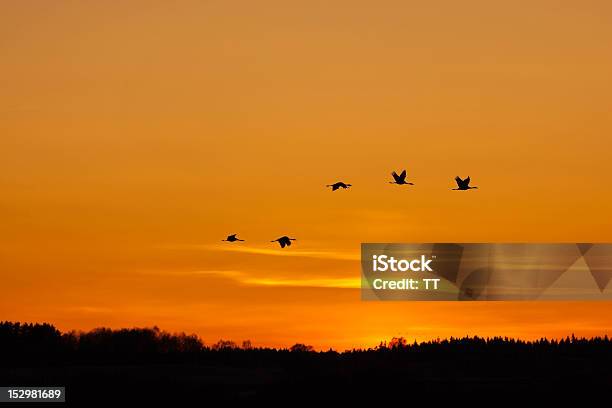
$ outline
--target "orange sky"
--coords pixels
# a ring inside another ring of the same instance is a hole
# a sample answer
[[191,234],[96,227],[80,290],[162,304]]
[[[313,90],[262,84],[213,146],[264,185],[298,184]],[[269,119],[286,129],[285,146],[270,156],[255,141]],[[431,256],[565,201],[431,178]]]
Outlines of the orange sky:
[[[609,303],[363,303],[356,286],[360,242],[611,242],[612,60],[612,3],[603,0],[471,1],[159,1],[93,2],[3,1],[0,14],[0,268],[1,278],[0,319],[51,322],[63,329],[157,325],[167,330],[197,332],[207,343],[223,338],[276,346],[304,342],[320,347],[370,346],[396,335],[419,339],[464,335],[554,336],[612,334],[612,310]],[[404,188],[387,184],[390,170],[406,168],[414,187]],[[454,175],[471,176],[479,190],[461,193],[451,191]],[[286,234],[299,238],[295,246],[282,251],[267,241]],[[354,184],[351,190],[332,193],[323,187],[340,179]],[[234,231],[249,242],[228,247],[219,241]]]

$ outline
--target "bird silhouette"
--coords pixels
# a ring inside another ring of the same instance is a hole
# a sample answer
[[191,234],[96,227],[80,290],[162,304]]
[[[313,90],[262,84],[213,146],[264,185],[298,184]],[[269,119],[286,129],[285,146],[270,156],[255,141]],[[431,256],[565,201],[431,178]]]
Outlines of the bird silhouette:
[[331,187],[333,192],[341,188],[346,189],[347,189],[353,185],[349,184],[345,184],[345,183],[340,181],[333,184],[328,185],[325,187]]
[[462,180],[458,175],[455,179],[455,180],[458,186],[459,187],[451,190],[462,190],[477,189],[479,188],[475,186],[473,187],[469,186],[470,181],[470,177],[469,176],[465,179]]
[[280,244],[281,248],[284,248],[286,246],[290,246],[292,241],[297,239],[291,238],[287,237],[289,236],[284,236],[270,242],[277,242]]
[[238,234],[232,234],[227,237],[227,239],[221,241],[228,242],[233,242],[240,241],[244,241],[243,239],[239,239],[235,236]]
[[399,175],[394,171],[390,174],[393,176],[394,180],[395,181],[389,182],[390,184],[407,185],[414,185],[413,183],[407,182],[406,181],[406,170],[403,170],[401,174]]

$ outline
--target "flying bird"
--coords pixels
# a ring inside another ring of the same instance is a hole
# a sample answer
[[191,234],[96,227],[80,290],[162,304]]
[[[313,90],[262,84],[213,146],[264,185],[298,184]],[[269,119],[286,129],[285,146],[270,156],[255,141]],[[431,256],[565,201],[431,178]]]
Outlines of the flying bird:
[[228,242],[233,242],[240,241],[244,241],[243,239],[239,239],[235,236],[238,234],[232,234],[227,237],[227,239],[221,241]]
[[343,182],[340,181],[333,184],[328,185],[325,187],[331,187],[333,192],[341,188],[346,189],[347,189],[352,186],[351,184],[347,184]]
[[465,179],[462,180],[458,175],[455,179],[455,180],[458,186],[459,187],[451,190],[461,190],[478,189],[478,187],[474,186],[469,186],[470,181],[470,177],[469,176]]
[[406,181],[406,170],[403,170],[401,174],[399,175],[394,171],[390,174],[394,177],[394,181],[389,182],[390,184],[407,185],[414,185],[413,183],[407,182]]
[[292,241],[297,239],[291,238],[287,237],[289,236],[284,236],[270,242],[277,242],[280,244],[281,248],[284,248],[286,246],[290,246]]

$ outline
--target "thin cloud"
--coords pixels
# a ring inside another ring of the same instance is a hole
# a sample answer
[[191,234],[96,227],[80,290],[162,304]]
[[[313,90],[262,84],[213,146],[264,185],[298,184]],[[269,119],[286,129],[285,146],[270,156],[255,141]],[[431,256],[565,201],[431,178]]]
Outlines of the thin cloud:
[[345,288],[357,289],[361,287],[361,281],[357,278],[328,278],[306,279],[280,279],[258,278],[249,278],[244,280],[241,282],[248,284],[266,286],[304,287],[338,288],[347,289]]
[[197,249],[213,251],[230,252],[234,252],[258,255],[292,257],[301,257],[321,259],[356,261],[360,261],[360,255],[355,253],[346,252],[326,251],[304,250],[294,248],[281,250],[282,249],[262,248],[251,247],[232,245],[171,245],[163,247],[170,249]]
[[247,273],[235,270],[193,270],[191,271],[139,271],[142,274],[172,276],[180,277],[181,276],[211,276],[225,278],[244,285],[255,286],[273,286],[298,287],[342,288],[340,289],[353,288],[361,288],[361,283],[360,278],[314,278],[294,279],[272,278],[261,278],[249,276]]
[[173,276],[189,276],[200,275],[217,276],[229,278],[237,278],[245,275],[241,271],[232,270],[178,270],[180,271],[173,270],[141,270],[133,272],[140,274],[145,275]]

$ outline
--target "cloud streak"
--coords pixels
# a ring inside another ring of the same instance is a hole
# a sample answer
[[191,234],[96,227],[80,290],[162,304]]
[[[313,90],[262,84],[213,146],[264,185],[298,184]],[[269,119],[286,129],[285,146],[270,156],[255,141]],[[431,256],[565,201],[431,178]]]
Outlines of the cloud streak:
[[270,286],[293,287],[313,287],[324,288],[355,289],[361,287],[361,281],[359,277],[355,278],[311,278],[297,279],[275,278],[262,278],[250,276],[247,273],[235,270],[195,270],[191,271],[142,271],[139,273],[150,275],[155,275],[174,276],[178,277],[185,276],[208,276],[228,279],[244,285],[255,286]]
[[361,287],[361,282],[359,278],[326,278],[304,279],[280,279],[258,278],[248,278],[241,281],[244,283],[253,285],[268,286],[301,287],[335,288],[348,289],[357,289]]
[[329,251],[310,250],[294,249],[295,248],[281,250],[281,249],[262,248],[231,245],[167,245],[163,248],[170,249],[188,249],[227,252],[234,252],[257,255],[287,257],[297,257],[321,259],[356,261],[360,260],[360,253]]

